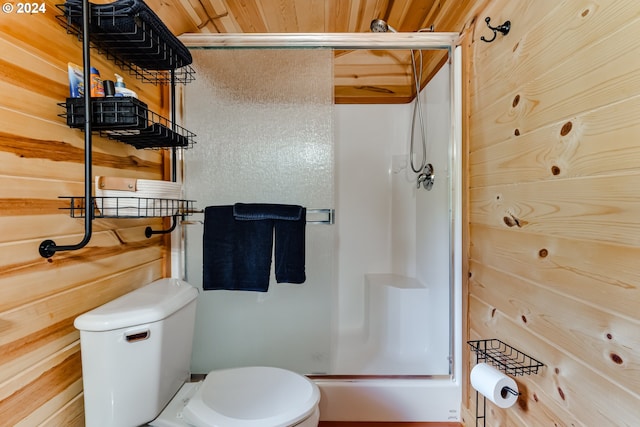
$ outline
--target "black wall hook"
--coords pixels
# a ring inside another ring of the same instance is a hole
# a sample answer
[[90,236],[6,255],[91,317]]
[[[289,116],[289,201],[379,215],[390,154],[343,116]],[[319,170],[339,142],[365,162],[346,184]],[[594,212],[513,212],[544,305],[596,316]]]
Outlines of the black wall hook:
[[492,27],[490,24],[491,17],[486,17],[485,21],[489,29],[493,30],[493,36],[491,39],[487,39],[483,36],[482,35],[481,40],[486,42],[490,42],[494,41],[497,36],[497,32],[498,32],[502,33],[503,37],[509,33],[511,24],[509,20],[505,21],[503,24],[496,27]]

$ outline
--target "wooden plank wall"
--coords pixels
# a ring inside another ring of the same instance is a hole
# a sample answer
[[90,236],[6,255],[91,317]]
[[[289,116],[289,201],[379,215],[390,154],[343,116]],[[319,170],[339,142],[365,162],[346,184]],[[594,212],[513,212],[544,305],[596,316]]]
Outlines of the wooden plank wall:
[[[72,252],[62,252],[49,259],[42,258],[38,252],[40,241],[53,238],[58,244],[75,244],[83,237],[83,220],[72,218],[57,209],[65,205],[57,196],[83,195],[84,138],[82,131],[70,129],[59,115],[63,111],[57,104],[68,96],[67,61],[82,64],[81,44],[58,23],[55,17],[58,12],[53,2],[45,1],[46,13],[27,15],[3,13],[0,22],[0,187],[0,342],[0,426],[84,426],[79,335],[73,326],[74,318],[84,312],[165,274],[164,243],[162,237],[144,238],[144,230],[147,225],[162,227],[161,220],[95,220],[94,235],[86,249]],[[162,179],[164,167],[163,154],[158,151],[136,150],[124,144],[96,137],[94,141],[94,175],[121,176],[155,179]],[[165,90],[153,85],[143,84],[95,53],[93,63],[105,78],[113,78],[113,72],[124,74],[127,85],[137,91],[141,99],[157,112],[166,99]]]
[[[493,0],[477,18],[470,48],[469,104],[469,270],[468,319],[470,339],[499,338],[541,360],[546,365],[538,375],[516,378],[522,393],[516,405],[506,411],[489,404],[487,426],[640,426],[640,158],[640,4],[635,0]],[[489,44],[478,39],[492,36],[483,21],[489,15],[494,25],[512,20],[511,33]],[[465,425],[475,425],[475,393],[470,390],[465,399]]]

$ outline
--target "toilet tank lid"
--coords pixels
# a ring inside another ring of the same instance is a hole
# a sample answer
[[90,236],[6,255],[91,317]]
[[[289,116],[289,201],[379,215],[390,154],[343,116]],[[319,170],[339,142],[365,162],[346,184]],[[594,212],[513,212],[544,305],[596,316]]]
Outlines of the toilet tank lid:
[[134,326],[159,321],[178,311],[197,297],[198,291],[188,283],[178,279],[166,278],[155,281],[81,315],[75,319],[74,326],[78,329],[84,331],[106,331]]

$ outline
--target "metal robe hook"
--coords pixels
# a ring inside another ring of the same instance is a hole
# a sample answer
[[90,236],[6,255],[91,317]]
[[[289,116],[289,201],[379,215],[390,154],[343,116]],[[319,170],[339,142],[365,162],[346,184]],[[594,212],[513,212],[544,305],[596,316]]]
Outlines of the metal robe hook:
[[487,39],[482,35],[481,40],[489,43],[495,40],[497,36],[497,32],[501,32],[504,37],[509,33],[511,24],[509,20],[505,21],[503,24],[493,28],[490,24],[491,17],[486,17],[485,21],[489,29],[493,30],[493,36],[491,39]]

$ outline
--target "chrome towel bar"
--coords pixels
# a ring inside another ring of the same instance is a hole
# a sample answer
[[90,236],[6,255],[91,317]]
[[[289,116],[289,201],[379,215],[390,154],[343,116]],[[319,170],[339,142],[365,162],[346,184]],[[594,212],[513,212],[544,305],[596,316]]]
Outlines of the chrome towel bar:
[[[307,209],[307,224],[326,224],[331,225],[335,223],[335,209]],[[203,224],[203,220],[184,220],[180,223],[184,225]],[[190,210],[187,214],[200,214],[204,213],[204,210]]]

